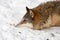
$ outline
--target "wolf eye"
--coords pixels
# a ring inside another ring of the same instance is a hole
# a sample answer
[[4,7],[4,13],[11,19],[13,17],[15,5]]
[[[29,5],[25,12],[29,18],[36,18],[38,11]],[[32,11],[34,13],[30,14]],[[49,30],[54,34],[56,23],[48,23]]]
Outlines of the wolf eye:
[[27,18],[24,20],[29,20]]

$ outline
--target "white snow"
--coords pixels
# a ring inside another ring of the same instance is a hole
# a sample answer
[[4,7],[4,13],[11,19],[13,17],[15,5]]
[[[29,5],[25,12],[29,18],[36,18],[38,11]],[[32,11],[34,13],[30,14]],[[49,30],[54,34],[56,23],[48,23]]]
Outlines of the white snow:
[[20,28],[14,26],[19,23],[24,15],[25,15],[26,11],[25,7],[28,6],[30,8],[36,7],[38,5],[43,2],[49,1],[51,0],[0,0],[0,40],[60,40],[60,29],[58,26],[56,29],[56,27],[42,30],[33,30],[27,27],[24,27]]

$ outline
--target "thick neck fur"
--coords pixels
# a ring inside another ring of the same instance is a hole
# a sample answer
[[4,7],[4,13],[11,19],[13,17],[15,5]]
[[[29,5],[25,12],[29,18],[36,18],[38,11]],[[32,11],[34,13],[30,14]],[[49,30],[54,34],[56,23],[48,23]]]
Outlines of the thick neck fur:
[[[59,11],[60,7],[60,1],[51,1],[53,2],[48,2],[40,5],[35,8],[32,9],[32,10],[34,14],[34,19],[33,24],[35,28],[36,25],[36,28],[38,24],[38,28],[39,27],[47,22],[49,20],[47,20],[49,17],[50,15],[52,18],[53,13],[55,13],[59,12]],[[60,14],[60,13],[57,13],[59,14]],[[58,11],[57,12],[57,10],[58,10]]]

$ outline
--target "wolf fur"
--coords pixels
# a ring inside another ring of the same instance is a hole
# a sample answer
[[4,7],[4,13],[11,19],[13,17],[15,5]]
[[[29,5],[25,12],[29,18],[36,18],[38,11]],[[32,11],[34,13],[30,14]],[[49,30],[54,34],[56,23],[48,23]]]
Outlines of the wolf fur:
[[41,4],[34,8],[30,9],[27,7],[26,8],[27,13],[24,15],[23,19],[19,24],[18,22],[17,26],[25,23],[32,23],[33,24],[32,27],[33,25],[32,29],[37,29],[38,30],[46,28],[48,28],[56,26],[60,26],[60,1],[51,1]]

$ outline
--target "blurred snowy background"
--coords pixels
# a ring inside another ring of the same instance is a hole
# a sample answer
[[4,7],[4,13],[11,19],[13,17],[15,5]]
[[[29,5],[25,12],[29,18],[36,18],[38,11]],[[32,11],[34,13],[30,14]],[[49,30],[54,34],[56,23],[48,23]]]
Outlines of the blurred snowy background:
[[26,11],[25,7],[28,6],[29,8],[33,8],[40,4],[41,3],[49,1],[53,1],[51,0],[0,0],[0,40],[60,40],[60,28],[55,28],[57,27],[48,29],[40,30],[33,30],[26,27],[18,28],[14,26],[14,25],[18,24],[24,15],[25,15]]

